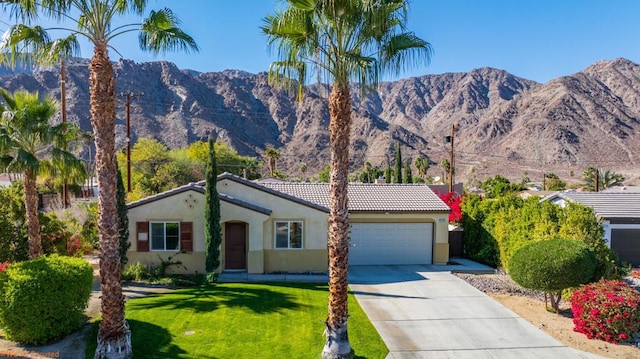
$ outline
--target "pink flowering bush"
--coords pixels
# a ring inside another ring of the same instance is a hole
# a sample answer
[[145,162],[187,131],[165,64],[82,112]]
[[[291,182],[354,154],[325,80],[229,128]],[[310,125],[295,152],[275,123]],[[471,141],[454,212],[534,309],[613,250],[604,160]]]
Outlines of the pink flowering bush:
[[10,263],[6,262],[0,262],[0,273],[1,273],[6,269],[9,267]]
[[632,288],[626,282],[610,280],[602,280],[598,282],[582,286],[573,293],[571,304],[573,315],[574,331],[585,334],[590,339],[597,339],[616,344],[620,342],[626,342],[631,340],[635,334],[640,332],[640,292]]

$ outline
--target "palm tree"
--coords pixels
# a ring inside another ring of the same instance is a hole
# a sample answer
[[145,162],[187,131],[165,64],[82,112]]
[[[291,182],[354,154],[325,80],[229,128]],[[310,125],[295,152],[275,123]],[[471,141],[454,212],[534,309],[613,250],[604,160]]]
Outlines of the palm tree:
[[443,170],[443,183],[445,183],[449,182],[450,173],[451,165],[448,159],[442,159],[439,165]]
[[418,171],[418,175],[422,178],[425,179],[425,178],[430,167],[430,164],[428,158],[422,156],[415,159],[414,163]]
[[276,171],[276,167],[277,161],[280,157],[280,152],[276,149],[272,147],[270,147],[265,150],[265,154],[264,154],[268,159],[268,165],[270,173],[270,177],[274,177],[274,172]]
[[2,115],[0,119],[0,165],[3,170],[23,173],[24,198],[25,204],[29,251],[29,258],[33,259],[42,255],[42,250],[38,212],[38,197],[36,181],[39,174],[51,174],[55,175],[64,172],[66,177],[78,180],[84,179],[84,165],[73,154],[65,150],[65,145],[68,141],[77,139],[80,131],[76,125],[65,123],[50,125],[49,121],[55,114],[57,110],[57,102],[51,97],[40,100],[38,92],[30,93],[26,91],[16,91],[13,95],[0,88],[0,94],[7,106],[0,104],[0,111]]
[[[625,178],[620,174],[612,171],[608,169],[596,169],[595,167],[589,166],[583,173],[583,183],[585,190],[591,191],[597,191],[611,187],[623,185]],[[596,171],[598,172],[597,181],[596,180]],[[598,189],[596,190],[596,181],[598,184]]]
[[[102,320],[99,327],[98,342],[95,358],[129,356],[131,352],[130,332],[124,316],[124,299],[120,282],[121,267],[119,257],[119,246],[117,220],[117,187],[115,157],[115,78],[108,52],[112,38],[131,32],[138,32],[139,46],[157,55],[170,50],[198,50],[195,40],[178,28],[180,22],[170,9],[154,10],[141,23],[111,26],[115,19],[132,13],[137,16],[142,16],[148,0],[13,0],[3,5],[17,20],[24,23],[12,26],[6,32],[0,45],[0,52],[6,55],[4,59],[13,62],[21,56],[30,56],[38,62],[54,63],[61,57],[66,57],[77,53],[79,48],[77,40],[78,35],[84,37],[93,45],[93,55],[89,63],[90,116],[95,137],[96,157],[96,170],[99,189],[98,198],[98,224],[101,250],[100,267],[102,299]],[[54,41],[50,39],[46,30],[39,26],[29,26],[39,15],[55,20],[75,23],[76,29],[67,29],[70,34],[65,38]]]
[[269,46],[277,50],[279,60],[273,63],[269,71],[269,82],[282,85],[294,85],[297,79],[298,98],[301,99],[304,84],[311,79],[309,67],[326,76],[327,82],[332,82],[328,103],[330,118],[330,164],[328,234],[329,268],[329,301],[325,335],[326,341],[323,351],[324,358],[340,358],[353,356],[348,339],[347,330],[348,306],[347,302],[348,236],[349,231],[347,195],[351,117],[351,102],[350,81],[357,81],[363,90],[372,88],[377,84],[382,73],[390,71],[398,76],[406,65],[416,65],[429,62],[431,51],[430,45],[406,29],[408,5],[406,0],[289,0],[286,9],[264,18],[263,32],[267,35]]

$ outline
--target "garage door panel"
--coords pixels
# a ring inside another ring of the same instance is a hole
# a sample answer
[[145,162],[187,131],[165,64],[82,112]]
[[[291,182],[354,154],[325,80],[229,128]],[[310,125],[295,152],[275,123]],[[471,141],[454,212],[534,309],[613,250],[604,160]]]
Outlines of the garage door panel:
[[415,264],[432,264],[432,252],[433,224],[429,223],[352,223],[351,242],[349,259],[350,265],[392,265]]

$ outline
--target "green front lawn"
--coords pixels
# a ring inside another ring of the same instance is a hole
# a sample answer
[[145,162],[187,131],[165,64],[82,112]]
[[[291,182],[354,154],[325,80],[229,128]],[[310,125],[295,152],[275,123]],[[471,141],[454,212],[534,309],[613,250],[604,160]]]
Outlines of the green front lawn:
[[[132,344],[135,358],[319,358],[324,342],[324,321],[327,311],[327,285],[288,283],[252,284],[235,284],[219,284],[179,290],[171,293],[129,300],[126,306],[126,315],[132,331]],[[350,294],[349,338],[357,358],[383,358],[389,353],[385,345],[352,294]],[[95,347],[97,328],[88,339],[87,358],[92,358]]]

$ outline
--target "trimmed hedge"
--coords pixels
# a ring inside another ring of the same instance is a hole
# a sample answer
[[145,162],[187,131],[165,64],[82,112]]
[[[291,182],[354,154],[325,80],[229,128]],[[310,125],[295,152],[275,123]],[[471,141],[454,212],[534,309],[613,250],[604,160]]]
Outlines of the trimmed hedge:
[[509,262],[509,274],[514,281],[523,287],[529,289],[542,291],[551,294],[551,306],[557,313],[562,290],[591,282],[596,265],[596,258],[592,251],[587,245],[580,241],[563,239],[552,239],[528,244],[515,251]]
[[80,328],[85,321],[84,313],[91,291],[93,276],[93,270],[90,264],[81,258],[64,257],[56,255],[52,255],[29,261],[13,264],[0,274],[0,325],[3,329],[6,337],[11,340],[29,344],[40,345],[62,337]]
[[590,283],[596,263],[595,256],[588,246],[580,241],[563,239],[553,239],[544,241],[534,242],[526,245],[517,250],[511,257],[509,264],[509,274],[514,281],[525,288],[548,292],[557,292],[570,287],[576,287],[582,284]]

